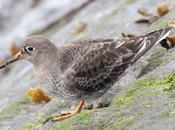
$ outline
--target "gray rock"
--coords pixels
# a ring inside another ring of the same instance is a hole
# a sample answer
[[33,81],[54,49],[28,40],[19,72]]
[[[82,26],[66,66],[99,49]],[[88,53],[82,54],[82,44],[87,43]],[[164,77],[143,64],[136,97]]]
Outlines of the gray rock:
[[[104,108],[92,110],[84,110],[79,114],[74,117],[58,123],[54,123],[49,120],[50,117],[57,114],[63,110],[69,110],[73,108],[71,107],[79,102],[75,102],[54,98],[48,104],[35,104],[31,103],[25,94],[30,87],[40,86],[34,74],[32,66],[26,62],[20,62],[10,66],[9,73],[0,73],[0,92],[0,129],[5,130],[29,130],[33,129],[42,130],[46,130],[50,129],[55,130],[127,130],[153,130],[157,129],[162,130],[175,130],[175,113],[174,109],[175,99],[175,73],[175,53],[174,48],[167,51],[158,45],[156,45],[135,64],[129,68],[127,73],[101,98],[96,102],[111,102],[110,106]],[[158,28],[162,28],[166,26],[169,19],[173,19],[175,12],[174,8],[166,15],[151,25],[140,25],[133,22],[141,16],[137,13],[137,9],[142,6],[149,9],[153,12],[155,11],[155,5],[161,1],[159,0],[154,0],[150,1],[146,0],[96,0],[78,13],[63,25],[56,26],[52,28],[46,33],[52,41],[58,45],[65,44],[77,39],[112,38],[119,37],[122,32],[130,32],[138,35]],[[47,1],[41,1],[38,6],[33,9],[28,9],[26,2],[15,2],[10,1],[13,6],[14,13],[19,14],[19,19],[14,19],[14,17],[9,15],[6,18],[0,13],[0,19],[3,19],[0,24],[3,28],[0,33],[3,37],[0,41],[7,44],[0,47],[0,48],[4,53],[9,54],[6,50],[10,47],[10,42],[15,39],[20,40],[34,31],[42,28],[57,18],[59,18],[71,9],[81,4],[81,0],[74,2],[67,0],[63,2],[59,1],[55,2],[53,7],[53,1],[45,0]],[[76,23],[79,20],[85,22],[88,26],[78,35],[74,35],[71,31],[75,29]],[[18,12],[17,7],[20,5],[24,5],[25,9],[22,13]],[[4,20],[9,18],[8,27],[4,26]],[[175,4],[170,0],[165,0],[172,5]],[[15,25],[14,22],[19,22],[19,25]],[[7,29],[14,27],[12,31]]]

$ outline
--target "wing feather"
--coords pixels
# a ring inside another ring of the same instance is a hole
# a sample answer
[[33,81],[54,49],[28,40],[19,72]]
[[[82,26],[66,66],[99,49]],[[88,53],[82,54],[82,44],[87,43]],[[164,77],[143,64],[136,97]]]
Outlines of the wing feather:
[[[69,76],[74,84],[74,86],[78,89],[86,91],[92,91],[92,92],[107,88],[109,86],[121,77],[129,66],[139,59],[142,55],[146,53],[153,45],[159,41],[169,33],[169,30],[164,29],[160,29],[143,36],[131,38],[129,39],[119,39],[99,40],[95,40],[90,42],[95,44],[90,44],[89,47],[85,53],[79,58],[75,59],[75,60],[71,66],[65,73],[70,75]],[[88,41],[86,44],[89,43]],[[81,44],[84,45],[84,43]]]
[[77,59],[75,63],[76,64],[73,64],[71,68],[74,73],[73,80],[75,84],[75,86],[79,89],[89,91],[99,90],[104,88],[108,85],[116,80],[126,69],[128,67],[133,56],[133,54],[131,50],[122,47],[119,49],[115,47],[117,46],[116,42],[112,42],[114,43],[104,43],[99,45],[95,45],[88,49],[90,50],[85,54],[84,55],[82,59]]

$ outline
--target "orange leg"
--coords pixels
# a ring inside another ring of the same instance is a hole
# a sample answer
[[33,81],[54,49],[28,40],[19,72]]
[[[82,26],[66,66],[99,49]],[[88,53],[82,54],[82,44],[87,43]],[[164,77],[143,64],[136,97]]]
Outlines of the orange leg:
[[85,102],[84,100],[81,100],[79,104],[74,111],[66,112],[61,113],[61,114],[56,117],[53,118],[53,120],[54,122],[63,120],[71,117],[77,114],[78,113],[80,113],[82,109]]

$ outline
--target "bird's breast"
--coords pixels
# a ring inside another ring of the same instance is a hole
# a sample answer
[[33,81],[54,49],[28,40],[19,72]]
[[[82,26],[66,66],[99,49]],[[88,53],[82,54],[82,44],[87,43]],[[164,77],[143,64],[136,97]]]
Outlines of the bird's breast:
[[39,80],[41,84],[46,90],[49,93],[59,97],[77,97],[77,93],[73,93],[75,92],[71,90],[72,87],[68,85],[67,79],[63,77],[63,76],[59,70],[53,69],[50,68],[49,71],[45,72],[47,71],[42,71],[36,72]]

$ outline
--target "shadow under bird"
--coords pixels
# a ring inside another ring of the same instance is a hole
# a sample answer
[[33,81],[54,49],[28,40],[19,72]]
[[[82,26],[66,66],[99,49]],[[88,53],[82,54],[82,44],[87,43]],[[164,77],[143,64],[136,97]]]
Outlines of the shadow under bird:
[[102,96],[126,71],[126,69],[139,59],[143,55],[155,44],[165,39],[170,32],[171,28],[167,28],[163,29],[159,29],[144,35],[128,38],[104,39],[91,40],[81,41],[77,41],[61,46],[57,47],[50,41],[44,37],[40,35],[34,35],[29,37],[24,40],[22,49],[14,56],[10,59],[0,65],[0,69],[1,69],[14,62],[21,59],[24,59],[32,63],[33,65],[39,80],[44,87],[50,92],[56,96],[58,96],[70,99],[79,99],[80,103],[74,111],[65,113],[53,118],[54,121],[59,121],[70,117],[80,112],[86,100],[93,100],[98,98]]

